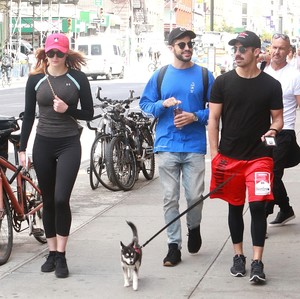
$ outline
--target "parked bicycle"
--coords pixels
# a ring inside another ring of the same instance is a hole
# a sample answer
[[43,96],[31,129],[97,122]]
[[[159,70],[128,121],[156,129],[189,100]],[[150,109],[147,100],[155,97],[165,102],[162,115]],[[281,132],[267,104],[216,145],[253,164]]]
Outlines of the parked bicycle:
[[137,171],[137,176],[139,173],[141,169],[144,176],[147,180],[151,180],[154,176],[155,170],[155,158],[153,150],[154,145],[153,138],[152,129],[151,131],[152,120],[141,112],[132,112],[128,115],[128,119],[132,121],[128,123],[131,129],[131,137],[134,142],[132,145],[133,150],[135,155]]
[[148,70],[149,72],[153,72],[158,69],[161,65],[161,61],[159,60],[155,60],[148,65]]
[[100,92],[102,88],[98,87],[96,97],[101,103],[93,106],[96,108],[101,108],[101,113],[95,116],[92,120],[98,120],[98,124],[96,126],[92,124],[94,122],[88,122],[87,125],[90,129],[95,130],[95,139],[91,148],[89,173],[91,189],[96,189],[100,183],[109,190],[116,191],[121,189],[119,185],[115,181],[110,167],[108,167],[108,159],[107,155],[109,152],[109,147],[114,136],[119,133],[120,119],[121,115],[125,114],[126,109],[125,107],[129,108],[130,103],[139,98],[133,97],[133,93],[130,94],[130,98],[123,100],[114,100],[106,98],[101,98]]
[[109,144],[107,156],[107,166],[111,175],[113,182],[123,190],[130,190],[134,185],[141,169],[146,179],[152,179],[154,175],[155,163],[153,151],[153,141],[150,127],[151,121],[139,111],[137,112],[129,112],[129,105],[133,99],[139,99],[139,97],[133,97],[133,91],[130,91],[130,102],[126,105],[121,113],[115,113],[111,116],[117,124],[117,131]]
[[[30,235],[34,236],[35,239],[41,243],[46,243],[46,240],[42,220],[42,200],[41,191],[31,178],[30,171],[20,166],[16,166],[0,155],[0,250],[0,265],[5,264],[11,255],[13,244],[13,229],[16,232],[21,232],[28,229]],[[9,138],[13,132],[19,130],[19,126],[17,120],[13,121],[9,118],[10,123],[9,128],[0,130],[0,138]],[[32,165],[28,167],[32,169]]]
[[[94,108],[101,108],[102,113],[99,114],[93,117],[92,121],[87,122],[88,128],[95,131],[95,139],[91,147],[90,156],[90,165],[88,169],[90,184],[91,188],[94,190],[99,187],[99,182],[106,188],[112,191],[116,191],[121,190],[112,180],[107,168],[106,157],[107,148],[112,138],[114,129],[114,125],[108,111],[104,109],[107,105],[105,101],[103,103],[94,105]],[[100,92],[101,88],[98,88],[96,97],[102,100],[100,97]],[[95,125],[95,120],[99,122]]]

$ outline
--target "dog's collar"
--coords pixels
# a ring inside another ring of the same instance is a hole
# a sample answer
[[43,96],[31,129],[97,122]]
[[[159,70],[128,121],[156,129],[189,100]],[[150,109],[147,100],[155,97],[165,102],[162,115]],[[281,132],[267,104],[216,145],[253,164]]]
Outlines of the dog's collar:
[[134,247],[135,251],[139,254],[141,254],[141,250],[140,247]]

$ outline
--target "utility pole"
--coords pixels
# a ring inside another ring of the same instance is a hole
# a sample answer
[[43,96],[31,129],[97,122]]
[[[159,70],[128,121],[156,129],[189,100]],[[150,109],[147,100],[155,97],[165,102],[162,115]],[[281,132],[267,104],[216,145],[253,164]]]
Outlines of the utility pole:
[[210,0],[210,31],[214,31],[214,0]]
[[172,31],[173,27],[173,0],[170,0],[170,33]]

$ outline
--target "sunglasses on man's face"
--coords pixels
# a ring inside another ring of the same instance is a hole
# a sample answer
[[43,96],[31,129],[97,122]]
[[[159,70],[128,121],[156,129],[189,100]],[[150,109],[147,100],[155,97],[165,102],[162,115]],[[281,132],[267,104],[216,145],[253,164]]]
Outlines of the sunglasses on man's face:
[[186,46],[187,44],[188,48],[191,48],[189,49],[193,48],[193,47],[195,43],[196,42],[189,41],[188,43],[182,42],[181,42],[177,44],[174,45],[177,45],[182,51]]
[[56,55],[58,58],[63,58],[65,55],[66,54],[60,51],[57,51],[51,50],[46,53],[47,57],[52,58]]
[[272,38],[277,39],[282,38],[284,40],[289,40],[289,36],[285,34],[277,33],[275,33]]
[[243,54],[247,51],[247,47],[242,46],[238,47],[235,46],[231,49],[233,49],[234,54],[238,52],[236,51],[239,51],[239,53]]

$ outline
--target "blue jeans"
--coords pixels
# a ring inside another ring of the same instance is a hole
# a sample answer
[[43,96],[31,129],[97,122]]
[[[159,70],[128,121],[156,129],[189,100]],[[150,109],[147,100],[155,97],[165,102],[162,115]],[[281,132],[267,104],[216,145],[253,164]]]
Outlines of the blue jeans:
[[[187,208],[199,200],[204,190],[205,162],[205,158],[203,154],[195,153],[181,153],[159,152],[158,155],[159,171],[160,181],[163,188],[164,196],[164,216],[166,224],[170,222],[180,214],[179,209],[180,187],[180,178],[182,174],[182,183],[184,190],[185,197],[187,202]],[[173,243],[178,244],[178,248],[181,249],[182,239],[180,218],[167,228],[168,244]],[[187,228],[192,229],[200,225],[202,214],[203,201],[186,214]]]

